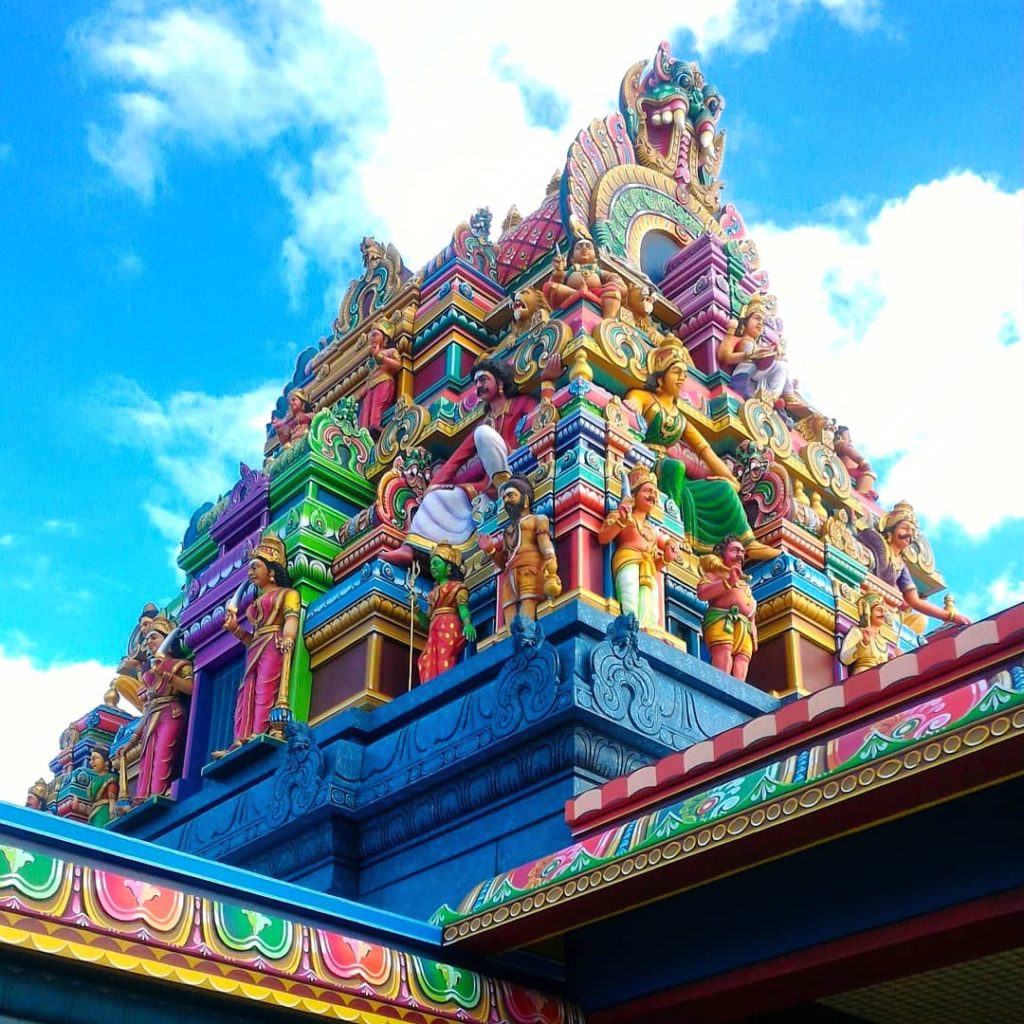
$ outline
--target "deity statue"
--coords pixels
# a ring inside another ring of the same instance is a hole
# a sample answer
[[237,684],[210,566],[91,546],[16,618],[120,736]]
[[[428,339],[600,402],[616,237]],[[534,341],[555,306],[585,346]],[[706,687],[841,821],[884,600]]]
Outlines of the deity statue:
[[479,537],[480,549],[487,553],[502,572],[501,597],[505,622],[510,622],[514,615],[521,615],[536,621],[538,604],[545,598],[556,598],[562,590],[548,516],[532,513],[534,498],[533,487],[522,477],[511,477],[501,485],[499,495],[508,518],[505,527],[496,539],[484,534]]
[[177,636],[175,622],[157,614],[151,620],[144,640],[150,658],[141,678],[142,718],[130,741],[117,752],[117,762],[123,783],[129,754],[138,751],[139,770],[136,782],[135,799],[140,801],[154,795],[167,795],[172,783],[179,777],[188,717],[188,701],[193,689],[193,667],[191,661],[171,655]]
[[882,634],[882,628],[889,622],[884,599],[880,594],[866,593],[858,599],[859,624],[851,628],[844,638],[839,653],[840,662],[849,667],[851,676],[886,663],[890,657],[889,647]]
[[89,779],[86,789],[86,803],[88,807],[88,823],[96,827],[105,827],[113,818],[118,795],[118,776],[112,771],[110,760],[104,748],[96,747],[89,756],[88,769]]
[[659,495],[655,474],[643,466],[637,466],[628,475],[628,486],[618,507],[607,515],[598,534],[599,543],[607,544],[615,540],[616,548],[612,558],[612,571],[617,597],[623,614],[630,613],[635,616],[641,629],[664,626],[662,611],[661,580],[663,567],[679,558],[679,545],[655,527],[649,520],[650,512],[658,506]]
[[876,476],[869,462],[858,450],[853,444],[848,426],[840,425],[836,430],[834,441],[834,449],[837,455],[843,463],[855,485],[855,490],[873,500],[877,500],[878,495],[874,488]]
[[618,316],[626,291],[625,283],[619,275],[601,269],[598,263],[594,243],[586,238],[580,238],[573,246],[568,269],[566,258],[558,252],[554,258],[552,275],[543,285],[543,292],[554,309],[564,309],[580,298],[586,298],[600,305],[603,318],[614,318]]
[[893,510],[882,517],[878,529],[871,528],[859,531],[858,538],[868,549],[872,556],[871,570],[884,582],[898,589],[902,594],[905,607],[923,615],[959,625],[969,625],[971,620],[954,609],[941,608],[921,598],[908,568],[904,561],[904,553],[917,538],[918,526],[913,507],[908,503],[902,500],[894,506]]
[[381,432],[381,418],[394,401],[396,389],[395,378],[401,368],[401,360],[398,350],[387,343],[393,338],[394,327],[388,320],[379,320],[370,330],[369,339],[374,368],[363,386],[358,421],[359,426],[364,427],[376,438]]
[[467,641],[476,641],[476,630],[471,620],[468,605],[469,593],[464,581],[459,552],[448,543],[435,544],[429,563],[431,575],[436,583],[427,596],[427,614],[418,611],[419,624],[428,629],[427,642],[418,659],[420,682],[424,684],[455,665]]
[[287,398],[288,410],[283,418],[272,417],[271,423],[281,444],[287,446],[301,439],[307,434],[313,417],[307,392],[301,388],[294,388],[288,394]]
[[708,647],[713,667],[745,682],[751,656],[757,650],[756,605],[747,577],[743,572],[745,551],[741,537],[727,536],[715,547],[714,552],[700,559],[701,578],[698,583],[697,596],[709,605],[703,619],[702,628],[704,640]]
[[149,652],[146,647],[145,639],[148,633],[150,624],[158,613],[158,608],[154,603],[148,602],[140,613],[137,624],[129,638],[125,655],[118,664],[117,673],[112,680],[104,697],[104,703],[110,706],[117,706],[120,696],[139,712],[143,711],[143,702],[140,694],[142,673],[149,663]]
[[655,468],[659,489],[673,499],[680,510],[687,539],[693,550],[707,553],[728,534],[738,536],[746,548],[747,557],[757,560],[773,559],[779,552],[755,539],[738,495],[739,485],[727,466],[687,419],[681,393],[687,374],[687,354],[677,339],[671,338],[650,354],[648,365],[649,375],[644,388],[627,391],[624,403],[638,413],[645,421],[645,443],[659,455]]
[[472,501],[480,495],[493,492],[492,486],[509,477],[508,454],[517,447],[520,424],[530,416],[537,407],[537,399],[519,394],[512,369],[507,363],[485,358],[477,362],[473,375],[473,389],[487,411],[483,420],[434,473],[429,486],[412,518],[406,544],[379,557],[392,564],[408,566],[414,557],[412,542],[427,547],[442,541],[458,545],[468,540],[475,530]]
[[731,374],[732,388],[745,398],[753,397],[758,388],[763,386],[777,394],[781,394],[788,377],[784,367],[778,365],[779,348],[776,343],[764,338],[763,333],[767,316],[767,302],[764,296],[757,292],[747,303],[739,320],[731,323],[732,333],[725,336],[718,346],[717,355],[719,366]]
[[247,650],[243,678],[237,692],[234,716],[234,738],[230,748],[212,753],[213,758],[222,757],[254,737],[267,732],[271,710],[278,698],[282,684],[286,680],[298,631],[301,605],[299,592],[292,588],[284,544],[276,534],[267,531],[254,549],[248,568],[248,579],[257,589],[257,594],[247,609],[247,618],[254,629],[250,633],[238,623],[238,607],[228,603],[223,627],[243,643]]
[[49,798],[49,787],[45,780],[41,777],[29,788],[26,799],[25,806],[32,809],[46,809]]

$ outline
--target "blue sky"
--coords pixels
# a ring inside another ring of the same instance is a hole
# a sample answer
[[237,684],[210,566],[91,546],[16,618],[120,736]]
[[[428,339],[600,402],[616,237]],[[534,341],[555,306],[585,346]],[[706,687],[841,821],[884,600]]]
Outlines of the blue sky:
[[423,264],[477,205],[490,205],[498,225],[509,205],[534,209],[576,130],[614,107],[621,74],[668,36],[677,55],[696,58],[726,99],[725,199],[737,204],[759,246],[783,315],[794,373],[814,403],[841,418],[884,473],[882,497],[917,504],[951,588],[966,611],[979,616],[1024,597],[1024,530],[1015,405],[1024,373],[1021,8],[1016,1],[963,3],[781,0],[771,3],[647,3],[631,24],[535,4],[396,4],[383,25],[373,5],[254,2],[60,4],[14,0],[0,23],[0,343],[4,358],[9,429],[0,497],[0,656],[5,700],[44,701],[49,711],[12,754],[35,766],[50,756],[65,721],[98,700],[140,606],[175,593],[172,556],[191,508],[229,487],[241,457],[257,465],[268,413],[299,352],[324,334],[357,263],[357,239],[369,231],[396,244],[412,267]]

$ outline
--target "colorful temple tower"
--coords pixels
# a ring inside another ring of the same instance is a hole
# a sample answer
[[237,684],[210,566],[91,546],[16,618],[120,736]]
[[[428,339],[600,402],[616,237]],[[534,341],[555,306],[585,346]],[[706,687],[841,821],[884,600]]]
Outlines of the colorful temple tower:
[[[331,335],[301,354],[268,425],[264,464],[193,515],[178,559],[187,581],[171,606],[144,608],[104,702],[75,721],[28,804],[57,818],[10,811],[0,822],[0,939],[22,956],[12,969],[31,991],[45,985],[47,956],[87,981],[104,967],[146,974],[166,987],[102,973],[110,1011],[151,990],[156,1020],[173,1014],[176,991],[200,1020],[299,1011],[348,1019],[517,1021],[738,1020],[815,1001],[827,1019],[861,1019],[849,990],[1008,948],[1024,911],[1022,870],[1008,825],[993,826],[975,854],[981,875],[965,881],[949,862],[867,884],[855,865],[897,842],[916,856],[978,815],[993,822],[1019,792],[1024,703],[1022,608],[973,626],[947,602],[927,600],[945,585],[910,504],[880,505],[873,471],[845,428],[799,393],[786,365],[781,308],[737,209],[721,203],[724,101],[696,64],[673,58],[666,43],[625,73],[618,110],[581,129],[533,214],[509,212],[495,241],[488,210],[478,210],[422,269],[410,271],[394,245],[362,240],[363,273],[346,290]],[[934,937],[911,956],[912,922]],[[0,1012],[28,1012],[12,995]],[[943,624],[926,641],[927,616]],[[791,906],[805,882],[807,907]]]

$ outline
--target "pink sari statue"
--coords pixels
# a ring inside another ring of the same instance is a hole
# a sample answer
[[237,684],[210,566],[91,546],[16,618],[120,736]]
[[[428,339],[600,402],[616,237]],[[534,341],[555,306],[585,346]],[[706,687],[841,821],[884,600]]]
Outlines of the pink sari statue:
[[374,368],[365,384],[357,422],[375,437],[381,433],[381,421],[384,414],[394,401],[396,390],[395,378],[401,368],[401,359],[397,349],[387,345],[393,329],[390,323],[383,321],[372,328],[370,332],[371,353],[374,360]]
[[213,757],[221,757],[259,734],[267,732],[271,710],[277,700],[297,634],[301,607],[299,593],[290,587],[284,545],[278,537],[268,532],[254,550],[248,572],[249,580],[257,586],[258,594],[245,612],[253,632],[246,631],[238,622],[237,610],[229,605],[226,612],[224,627],[247,647],[244,675],[237,693],[234,717],[234,741],[227,750],[214,752]]
[[172,657],[165,653],[166,642],[174,629],[174,623],[158,615],[151,621],[145,643],[152,655],[152,661],[142,676],[143,716],[137,735],[137,743],[141,748],[134,800],[139,801],[155,795],[168,796],[171,785],[180,775],[188,712],[188,701],[193,689],[193,666],[189,660]]

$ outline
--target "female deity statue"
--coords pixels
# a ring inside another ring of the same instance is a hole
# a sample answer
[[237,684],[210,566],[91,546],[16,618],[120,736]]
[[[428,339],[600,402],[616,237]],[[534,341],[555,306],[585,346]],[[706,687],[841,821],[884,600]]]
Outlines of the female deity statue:
[[110,760],[103,748],[95,748],[90,755],[88,772],[90,776],[86,789],[86,802],[89,808],[88,815],[88,823],[97,827],[104,827],[112,820],[118,794],[118,777],[111,769]]
[[281,444],[288,445],[301,439],[307,434],[313,417],[308,396],[303,388],[294,388],[288,394],[287,402],[288,410],[283,418],[272,417],[271,423]]
[[733,332],[725,336],[718,347],[717,356],[720,367],[732,374],[731,387],[746,399],[752,397],[759,387],[763,386],[781,396],[789,384],[788,372],[783,364],[779,362],[780,348],[763,337],[766,318],[765,302],[763,296],[755,294],[743,309],[743,314]]
[[394,328],[389,321],[381,320],[374,324],[370,331],[369,339],[374,368],[363,387],[358,423],[376,437],[381,433],[381,417],[394,401],[396,389],[395,378],[401,367],[401,360],[397,349],[388,345],[393,336]]
[[627,391],[624,403],[638,413],[646,424],[645,443],[659,455],[655,470],[660,490],[672,498],[680,510],[687,539],[694,551],[707,554],[728,535],[735,535],[743,543],[748,559],[763,560],[774,558],[780,551],[755,540],[738,495],[739,485],[727,467],[693,425],[688,423],[680,395],[686,379],[687,359],[681,344],[674,338],[651,353],[648,364],[649,375],[644,388]]
[[857,605],[860,616],[858,625],[851,628],[844,638],[839,653],[839,659],[842,664],[849,666],[851,675],[856,674],[886,663],[890,659],[889,647],[882,634],[882,628],[889,621],[883,596],[875,593],[866,593],[858,599]]
[[254,550],[248,569],[248,579],[259,591],[245,613],[254,630],[250,633],[239,624],[237,606],[228,605],[223,626],[247,647],[244,675],[237,693],[234,717],[234,741],[228,749],[214,752],[213,757],[221,757],[268,729],[271,710],[278,698],[282,683],[290,669],[291,656],[298,632],[301,603],[299,593],[291,587],[284,544],[275,534],[267,532]]
[[636,616],[640,629],[665,628],[662,614],[661,571],[678,557],[679,549],[675,541],[658,531],[649,520],[650,513],[658,504],[659,494],[655,475],[643,465],[631,470],[628,479],[628,490],[617,508],[607,515],[598,534],[599,543],[606,544],[616,540],[616,548],[612,558],[612,570],[617,596],[622,612]]
[[170,652],[177,636],[175,623],[163,616],[157,615],[150,620],[144,643],[151,659],[142,675],[140,695],[143,703],[141,722],[129,744],[121,748],[117,755],[122,778],[129,753],[139,748],[139,769],[135,791],[135,800],[140,801],[154,795],[167,796],[171,785],[179,776],[187,723],[188,701],[193,689],[193,666],[190,660],[172,656]]
[[431,575],[436,584],[427,596],[427,613],[417,612],[420,625],[428,629],[427,641],[418,660],[420,682],[424,684],[455,665],[467,641],[476,641],[476,630],[471,621],[468,605],[469,593],[464,581],[459,552],[448,543],[442,542],[434,546],[429,564]]

